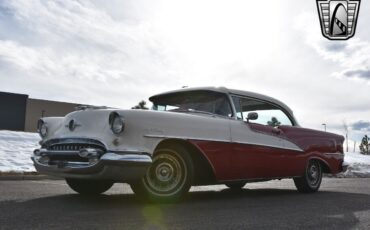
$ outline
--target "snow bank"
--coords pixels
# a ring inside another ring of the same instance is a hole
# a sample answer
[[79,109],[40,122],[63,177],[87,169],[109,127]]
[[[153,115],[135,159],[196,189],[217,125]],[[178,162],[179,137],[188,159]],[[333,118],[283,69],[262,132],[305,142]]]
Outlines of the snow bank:
[[[32,154],[34,149],[39,147],[38,143],[40,140],[39,134],[35,133],[18,132],[10,131],[0,131],[0,172],[32,172],[36,171],[30,158]],[[345,153],[345,159],[350,165],[348,169],[345,173],[338,175],[338,177],[370,177],[370,156],[363,155],[359,153]]]
[[346,172],[338,175],[339,177],[343,176],[344,177],[370,177],[370,155],[364,155],[357,152],[356,153],[349,152],[345,153],[345,161],[350,164]]
[[34,149],[38,147],[38,143],[40,140],[39,134],[35,133],[17,132],[11,131],[4,131],[0,130],[0,172],[31,172],[36,171],[30,158],[32,153]]

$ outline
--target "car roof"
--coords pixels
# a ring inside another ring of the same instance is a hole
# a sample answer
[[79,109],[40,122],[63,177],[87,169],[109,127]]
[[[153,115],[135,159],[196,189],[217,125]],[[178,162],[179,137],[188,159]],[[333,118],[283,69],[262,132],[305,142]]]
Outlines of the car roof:
[[257,99],[270,102],[276,105],[277,105],[285,110],[293,117],[293,113],[291,109],[284,103],[274,98],[264,95],[248,91],[239,90],[226,88],[227,87],[190,87],[188,88],[184,88],[170,91],[154,95],[148,99],[152,102],[157,98],[167,95],[175,93],[187,92],[196,91],[210,91],[223,93],[241,96]]

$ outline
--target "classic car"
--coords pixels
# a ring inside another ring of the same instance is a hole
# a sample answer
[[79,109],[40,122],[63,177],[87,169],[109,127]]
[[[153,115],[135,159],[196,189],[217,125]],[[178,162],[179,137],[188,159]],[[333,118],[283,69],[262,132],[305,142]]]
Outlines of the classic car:
[[185,88],[155,95],[148,99],[154,104],[151,110],[125,110],[94,107],[84,107],[63,117],[53,117],[41,118],[38,123],[38,132],[42,138],[40,142],[41,148],[35,150],[32,157],[35,167],[39,173],[65,178],[66,182],[72,189],[81,194],[99,194],[105,192],[115,183],[129,183],[135,194],[152,201],[174,201],[182,199],[192,185],[201,185],[224,184],[232,189],[240,189],[247,183],[286,178],[292,178],[299,192],[310,193],[319,190],[323,173],[336,174],[345,171],[347,166],[344,162],[343,144],[344,138],[339,135],[300,127],[290,108],[279,100],[255,93],[221,87],[201,87],[199,88]]

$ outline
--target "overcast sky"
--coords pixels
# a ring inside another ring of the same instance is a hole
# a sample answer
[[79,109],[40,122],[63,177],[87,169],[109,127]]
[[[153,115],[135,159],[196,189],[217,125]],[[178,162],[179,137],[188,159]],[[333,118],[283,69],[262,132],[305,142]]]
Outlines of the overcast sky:
[[159,1],[147,0],[46,1],[32,0],[12,1],[2,0],[0,4],[0,91],[28,94],[33,98],[129,108],[154,94],[187,86],[223,86],[266,94],[281,100],[291,107],[302,126],[319,129],[323,129],[322,123],[326,123],[329,131],[343,134],[342,124],[344,120],[351,126],[350,137],[358,140],[364,134],[370,132],[370,1],[362,1],[357,29],[355,37],[347,41],[330,41],[322,37],[315,1],[277,0],[252,1],[214,0]]

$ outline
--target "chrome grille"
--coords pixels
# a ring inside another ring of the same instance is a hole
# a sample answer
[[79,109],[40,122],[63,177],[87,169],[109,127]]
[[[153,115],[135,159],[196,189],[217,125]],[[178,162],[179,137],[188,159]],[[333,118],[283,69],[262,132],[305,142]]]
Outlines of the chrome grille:
[[[42,145],[42,147],[50,151],[51,154],[49,154],[50,160],[49,164],[58,164],[58,162],[88,162],[87,158],[80,157],[78,154],[80,149],[88,148],[92,148],[101,150],[103,154],[106,152],[106,148],[101,142],[94,140],[89,139],[71,138],[66,139],[54,139],[50,140]],[[52,152],[55,151],[55,153]]]
[[49,146],[48,150],[65,151],[78,151],[85,148],[92,148],[99,149],[103,151],[105,151],[104,147],[98,145],[81,143],[70,143],[66,144],[56,144]]
[[44,148],[48,150],[61,151],[79,151],[80,149],[87,148],[94,148],[102,150],[104,152],[106,152],[105,145],[100,142],[96,140],[83,138],[64,138],[62,139],[53,139],[48,141],[42,145],[42,148]]

